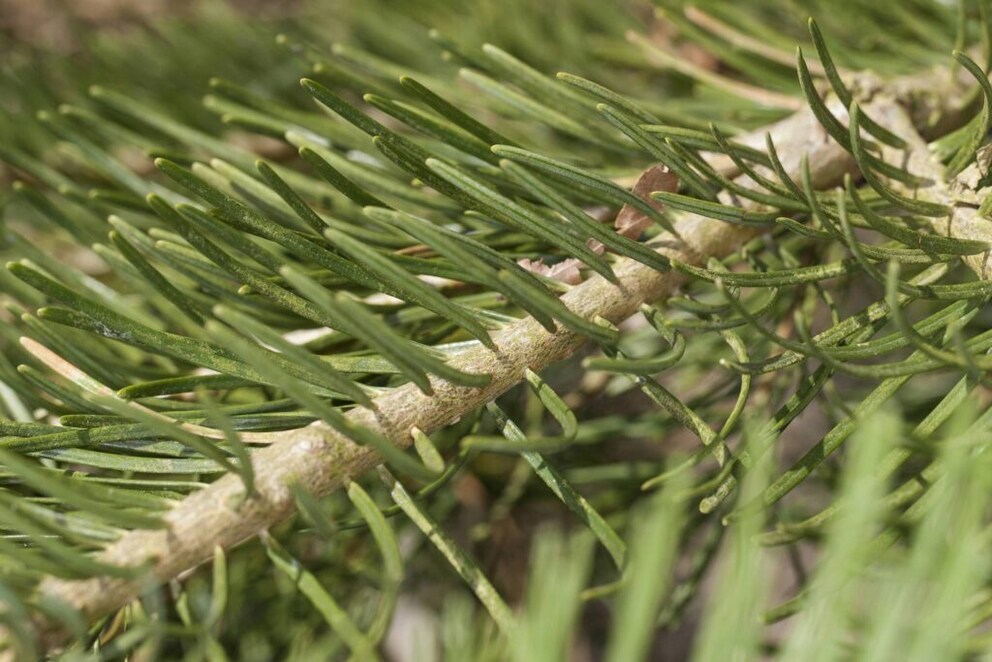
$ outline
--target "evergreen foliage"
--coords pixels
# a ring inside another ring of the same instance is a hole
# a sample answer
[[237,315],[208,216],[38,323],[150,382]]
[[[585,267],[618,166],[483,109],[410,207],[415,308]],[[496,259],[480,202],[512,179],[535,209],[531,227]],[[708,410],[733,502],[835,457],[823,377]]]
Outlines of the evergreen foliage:
[[294,18],[256,23],[216,7],[113,44],[96,40],[81,59],[10,45],[0,83],[1,256],[0,301],[0,638],[10,659],[375,659],[405,641],[411,659],[645,659],[684,639],[697,660],[968,659],[991,655],[992,313],[990,160],[992,24],[987,0],[681,2],[620,0],[490,1],[323,2]]

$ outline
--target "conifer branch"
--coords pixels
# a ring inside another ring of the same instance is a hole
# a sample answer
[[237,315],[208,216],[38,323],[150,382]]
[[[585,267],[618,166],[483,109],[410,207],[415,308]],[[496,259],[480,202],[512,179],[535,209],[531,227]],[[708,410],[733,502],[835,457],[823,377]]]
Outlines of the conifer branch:
[[[359,445],[319,422],[307,427],[279,434],[279,440],[253,455],[255,493],[246,496],[243,481],[231,473],[179,502],[164,518],[167,527],[157,530],[137,530],[126,533],[97,556],[102,562],[129,567],[149,566],[145,581],[103,577],[80,580],[47,579],[38,587],[41,596],[67,603],[90,619],[98,618],[138,597],[145,587],[165,582],[210,559],[217,547],[228,548],[259,534],[289,516],[295,509],[292,485],[322,497],[380,464],[376,451]],[[497,352],[481,347],[456,356],[450,363],[464,372],[490,374],[493,380],[484,388],[461,387],[431,376],[432,396],[410,383],[375,399],[371,408],[357,407],[346,416],[351,425],[369,427],[404,449],[412,443],[411,430],[434,431],[477,409],[522,381],[528,369],[538,371],[574,353],[583,343],[581,336],[563,328],[551,334],[531,318],[524,318],[492,334]],[[962,90],[944,70],[943,89],[936,89],[932,75],[905,79],[877,89],[863,103],[864,111],[882,126],[910,140],[910,169],[919,174],[933,172],[922,135],[955,127],[963,118]],[[661,272],[625,257],[615,264],[616,285],[595,274],[561,297],[570,311],[588,320],[601,318],[617,325],[643,305],[670,295],[685,278],[676,271]],[[853,157],[828,135],[810,109],[805,109],[772,126],[740,139],[741,143],[763,148],[766,133],[770,133],[787,171],[798,178],[803,157],[808,157],[814,189],[840,185],[845,175],[858,172]],[[736,225],[689,214],[680,218],[674,235],[668,234],[651,244],[661,255],[692,265],[704,265],[709,258],[729,255],[763,230],[752,225]],[[967,210],[956,213],[948,223],[937,220],[936,227],[953,235],[978,233],[976,216]],[[66,634],[52,621],[35,623],[42,643],[50,651],[65,641]],[[933,185],[919,194],[946,204],[945,188]],[[835,100],[827,105],[844,121],[843,106]],[[987,278],[987,262],[971,266]],[[901,152],[891,151],[885,158],[902,158]],[[737,181],[745,186],[754,183],[740,175]],[[719,158],[722,170],[729,166]]]

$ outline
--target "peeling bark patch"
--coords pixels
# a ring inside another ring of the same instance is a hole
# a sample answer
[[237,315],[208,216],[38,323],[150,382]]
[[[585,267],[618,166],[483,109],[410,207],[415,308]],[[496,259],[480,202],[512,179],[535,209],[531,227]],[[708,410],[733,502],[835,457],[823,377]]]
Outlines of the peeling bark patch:
[[[651,193],[658,191],[669,192],[676,192],[678,185],[678,177],[665,166],[661,165],[654,165],[644,171],[632,188],[632,193],[660,212],[663,208],[663,204],[651,197]],[[644,230],[652,224],[651,219],[632,206],[628,204],[622,207],[615,220],[614,226],[620,235],[635,240],[639,239]]]

